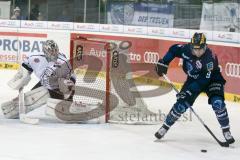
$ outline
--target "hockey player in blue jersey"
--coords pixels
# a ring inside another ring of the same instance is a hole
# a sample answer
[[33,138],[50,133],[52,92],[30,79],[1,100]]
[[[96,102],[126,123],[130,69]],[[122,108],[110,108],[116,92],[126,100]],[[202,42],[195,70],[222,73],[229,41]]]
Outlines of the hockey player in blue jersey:
[[223,134],[227,142],[230,144],[234,143],[235,141],[230,131],[229,120],[228,114],[224,100],[224,86],[226,82],[221,74],[220,69],[218,65],[218,60],[216,56],[208,47],[206,43],[206,36],[202,33],[195,33],[192,38],[190,43],[182,45],[176,44],[170,47],[168,51],[164,57],[158,61],[156,67],[156,71],[159,76],[167,73],[169,63],[176,57],[183,59],[183,70],[187,75],[187,79],[184,84],[181,90],[177,95],[177,100],[168,114],[165,120],[163,125],[155,134],[155,138],[161,139],[167,132],[170,128],[188,108],[186,103],[192,106],[195,100],[201,92],[205,92],[209,98],[208,101],[215,113],[218,121],[222,129]]

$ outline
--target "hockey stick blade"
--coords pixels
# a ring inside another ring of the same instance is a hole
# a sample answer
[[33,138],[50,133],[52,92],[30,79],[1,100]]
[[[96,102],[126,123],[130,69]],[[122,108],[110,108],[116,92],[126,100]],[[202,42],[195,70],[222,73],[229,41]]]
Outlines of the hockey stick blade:
[[208,127],[207,125],[203,124],[203,125],[208,131],[212,136],[218,143],[220,146],[225,147],[229,147],[229,143],[227,142],[223,142],[218,139]]
[[216,141],[223,147],[229,147],[229,143],[227,142]]
[[27,117],[26,114],[20,114],[19,118],[21,122],[28,124],[30,124],[34,125],[39,124],[39,119]]

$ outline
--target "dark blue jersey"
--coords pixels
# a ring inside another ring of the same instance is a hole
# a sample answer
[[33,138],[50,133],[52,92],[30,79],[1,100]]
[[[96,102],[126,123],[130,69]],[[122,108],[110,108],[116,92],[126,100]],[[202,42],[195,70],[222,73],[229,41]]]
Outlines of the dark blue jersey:
[[225,81],[222,76],[220,72],[220,69],[218,65],[218,60],[215,54],[213,54],[211,50],[207,48],[204,54],[200,57],[199,58],[192,54],[192,52],[190,44],[181,45],[179,44],[175,44],[169,48],[169,50],[163,58],[163,62],[168,65],[175,57],[182,58],[183,60],[183,68],[184,72],[188,75],[188,79],[191,79],[197,81],[202,85],[207,85],[208,83],[209,82],[213,80],[218,81],[223,81],[225,84]]

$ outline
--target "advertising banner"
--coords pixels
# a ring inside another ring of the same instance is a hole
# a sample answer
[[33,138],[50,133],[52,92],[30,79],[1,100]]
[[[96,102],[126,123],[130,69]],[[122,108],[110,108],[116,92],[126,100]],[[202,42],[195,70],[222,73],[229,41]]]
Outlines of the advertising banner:
[[124,26],[123,25],[119,25],[105,24],[101,24],[100,26],[99,24],[100,30],[100,32],[106,32],[119,33],[123,33],[124,31]]
[[24,28],[40,29],[46,29],[48,26],[48,22],[46,21],[35,21],[21,20],[21,27]]
[[6,20],[0,19],[0,27],[4,27],[15,28],[19,28],[20,26],[20,21],[18,20]]
[[74,26],[73,28],[74,25],[73,22],[60,22],[48,21],[47,25],[49,26],[46,28],[50,29],[54,29],[55,31],[55,29],[60,30],[73,30]]
[[224,32],[238,32],[240,31],[239,24],[240,21],[239,16],[240,15],[239,4],[237,3],[231,3],[227,2],[229,3],[215,3],[211,4],[207,3],[203,3],[201,20],[200,29],[203,30],[226,31]]
[[112,2],[108,4],[108,14],[107,12],[108,18],[108,23],[111,24],[118,24],[131,25],[148,26],[169,27],[173,27],[173,22],[174,18],[173,11],[173,7],[171,4],[167,4],[147,3],[136,3],[128,2],[130,3],[122,2]]
[[0,62],[4,62],[5,63],[9,62],[16,63],[20,62],[28,53],[38,53],[42,51],[42,45],[43,41],[45,41],[47,37],[47,34],[28,33],[10,32],[0,32]]
[[89,31],[98,32],[99,30],[99,24],[91,23],[74,23],[74,30],[79,31],[77,30],[84,31]]

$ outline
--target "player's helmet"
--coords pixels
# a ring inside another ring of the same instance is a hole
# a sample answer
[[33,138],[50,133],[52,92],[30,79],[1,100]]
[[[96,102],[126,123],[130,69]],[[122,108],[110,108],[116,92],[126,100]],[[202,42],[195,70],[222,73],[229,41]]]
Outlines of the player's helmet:
[[59,51],[58,45],[52,40],[48,40],[44,42],[42,48],[43,51],[46,56],[47,60],[53,61],[57,59]]
[[202,49],[206,47],[206,38],[204,34],[202,33],[198,33],[196,32],[193,36],[191,40],[191,45],[193,49]]

